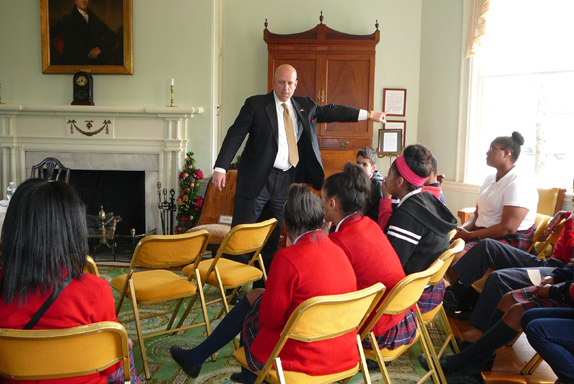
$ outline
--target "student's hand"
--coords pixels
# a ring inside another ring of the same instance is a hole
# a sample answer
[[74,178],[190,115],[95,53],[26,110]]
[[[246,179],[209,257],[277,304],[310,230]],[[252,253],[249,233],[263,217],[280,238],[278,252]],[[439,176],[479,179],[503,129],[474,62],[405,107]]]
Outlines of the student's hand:
[[568,212],[566,211],[559,211],[553,217],[545,231],[545,235],[546,233],[547,235],[556,231],[558,226],[566,216]]
[[387,187],[386,182],[386,178],[384,178],[382,183],[381,185],[381,189],[383,196],[383,198],[392,198],[392,196]]
[[468,230],[462,227],[457,227],[456,229],[456,233],[452,240],[461,239],[462,239],[466,242],[467,242],[475,237],[472,231],[468,231]]
[[536,287],[535,291],[534,292],[535,295],[541,298],[546,299],[549,297],[549,290],[552,285],[548,284],[544,286],[542,286]]
[[546,285],[553,285],[554,283],[554,278],[551,276],[545,276],[541,281],[539,286],[542,287]]

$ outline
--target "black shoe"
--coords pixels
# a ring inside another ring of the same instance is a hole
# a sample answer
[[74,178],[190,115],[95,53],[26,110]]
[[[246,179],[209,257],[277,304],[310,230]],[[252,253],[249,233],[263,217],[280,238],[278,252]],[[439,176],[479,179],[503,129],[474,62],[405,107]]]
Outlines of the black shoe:
[[239,294],[239,292],[236,292],[234,296],[232,298],[230,302],[231,305],[236,305],[239,301],[241,298]]
[[461,371],[455,371],[453,372],[445,372],[445,377],[448,384],[485,384],[484,380],[481,374],[467,374]]
[[199,374],[202,366],[195,363],[187,359],[183,356],[184,350],[178,346],[174,346],[170,348],[170,352],[171,356],[187,375],[195,379]]
[[235,372],[230,376],[230,380],[233,382],[239,383],[243,383],[243,377],[242,372]]
[[[367,368],[370,370],[380,370],[379,365],[376,361],[370,359],[366,359],[367,364]],[[389,365],[393,362],[389,361],[386,361],[385,364],[386,367],[391,366]]]
[[490,358],[486,361],[482,369],[484,371],[491,371],[496,357],[496,353],[494,352]]
[[457,314],[457,318],[460,320],[469,320],[472,315],[474,308],[468,308],[470,309],[463,310]]
[[[421,366],[422,367],[427,371],[431,370],[430,369],[425,355],[421,353],[418,357],[419,362]],[[446,362],[446,356],[442,356],[439,360],[440,365],[443,370],[443,372],[447,372],[448,370]]]
[[[457,343],[458,347],[461,352],[466,349],[472,345],[472,342],[460,339],[455,337],[455,342]],[[457,353],[454,351],[453,349],[453,353]]]
[[447,288],[444,295],[443,300],[443,307],[447,316],[450,317],[454,317],[455,315],[456,310],[458,306],[458,301],[457,299],[451,290]]

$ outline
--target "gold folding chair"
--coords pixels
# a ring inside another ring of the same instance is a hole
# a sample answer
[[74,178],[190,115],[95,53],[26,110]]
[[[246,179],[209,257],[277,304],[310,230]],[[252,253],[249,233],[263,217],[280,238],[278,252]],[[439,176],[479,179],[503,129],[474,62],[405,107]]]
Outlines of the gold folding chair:
[[[439,271],[444,263],[442,260],[438,259],[426,270],[408,275],[396,284],[388,294],[378,308],[376,314],[361,333],[361,339],[369,338],[371,345],[373,349],[366,349],[365,354],[367,357],[378,362],[385,384],[391,384],[391,380],[384,362],[394,360],[418,341],[420,341],[430,369],[417,384],[421,384],[431,376],[435,384],[440,384],[439,376],[436,370],[441,370],[440,365],[436,368],[425,337],[420,338],[421,334],[418,328],[415,338],[412,343],[401,346],[393,350],[385,349],[379,349],[376,337],[372,331],[373,326],[375,325],[382,315],[394,315],[402,313],[408,310],[415,305],[420,298],[431,277]],[[423,323],[417,304],[416,310],[417,324],[423,324]]]
[[[421,313],[421,317],[425,326],[421,328],[423,336],[428,344],[435,366],[440,366],[439,360],[442,356],[450,342],[456,353],[460,352],[448,319],[444,310],[442,302],[433,309],[425,313]],[[442,280],[447,270],[450,266],[454,258],[454,255],[464,249],[465,243],[462,239],[457,239],[451,244],[449,249],[442,254],[439,258],[444,263],[440,269],[431,277],[428,284],[434,286]],[[437,355],[428,329],[431,326],[432,322],[437,315],[438,315],[445,332],[446,337]],[[443,383],[446,383],[443,371],[437,368],[437,371]]]
[[87,262],[84,272],[95,275],[95,276],[100,277],[98,269],[96,264],[93,258],[91,258],[88,254],[87,258]]
[[[377,283],[372,286],[363,290],[339,295],[321,296],[309,299],[299,305],[291,315],[286,324],[275,347],[261,371],[253,372],[258,378],[255,384],[261,384],[264,380],[272,384],[281,384],[281,376],[273,366],[283,347],[289,339],[310,343],[331,339],[352,332],[357,332],[377,305],[384,293],[386,287],[381,283]],[[365,383],[371,383],[361,342],[357,334],[357,347],[359,351],[359,360],[356,366],[351,369],[327,375],[311,376],[302,372],[286,371],[281,369],[284,376],[284,382],[301,384],[330,383],[342,380],[346,383],[361,369]],[[242,367],[249,369],[246,359],[245,351],[243,347],[235,352],[235,356]]]
[[130,383],[129,351],[127,332],[121,324],[108,321],[71,328],[52,330],[26,330],[0,329],[0,377],[16,380],[33,380],[56,379],[83,376],[99,372],[120,362],[124,364],[125,384]]
[[[186,279],[167,269],[177,267],[191,263],[196,269],[209,241],[209,234],[206,230],[177,235],[152,235],[141,239],[137,245],[127,274],[116,277],[111,282],[111,286],[122,293],[116,307],[116,314],[119,314],[124,298],[128,297],[132,302],[134,318],[122,322],[135,321],[146,378],[150,379],[149,368],[147,362],[144,339],[150,337],[204,325],[209,336],[211,332],[202,289],[197,288],[191,281],[192,276],[196,278],[199,286],[201,282],[199,276],[192,275]],[[173,313],[166,330],[143,336],[140,320],[164,315]],[[140,317],[138,310],[138,304],[151,304],[178,299],[175,310]],[[184,327],[179,326],[199,296],[204,318],[204,322],[194,324]],[[191,298],[186,311],[177,328],[171,328],[183,301],[187,297]],[[136,268],[144,268],[149,270],[136,272]]]
[[[273,218],[259,223],[237,225],[231,229],[222,242],[215,257],[209,260],[202,261],[198,266],[190,265],[183,269],[183,273],[188,276],[201,276],[201,282],[217,287],[220,291],[223,308],[222,312],[229,313],[229,302],[238,290],[250,282],[256,281],[262,278],[266,281],[267,277],[260,253],[276,225],[277,220]],[[249,263],[245,264],[221,257],[225,255],[240,255],[250,253],[255,253]],[[232,289],[231,294],[226,298],[225,289]],[[257,259],[260,269],[253,266]],[[197,287],[202,288],[199,281]]]

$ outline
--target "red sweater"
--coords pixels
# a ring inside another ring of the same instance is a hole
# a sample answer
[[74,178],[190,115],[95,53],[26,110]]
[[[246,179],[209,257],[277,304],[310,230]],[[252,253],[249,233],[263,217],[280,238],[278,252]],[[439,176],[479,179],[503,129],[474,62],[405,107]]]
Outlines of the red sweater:
[[[573,256],[574,239],[573,224],[574,219],[569,219],[565,221],[565,225],[563,230],[556,244],[553,252],[552,257],[556,258],[566,263],[570,263]],[[566,217],[570,217],[572,212],[568,212]]]
[[[103,279],[87,273],[82,279],[75,279],[70,282],[38,322],[33,329],[37,330],[44,329],[56,329],[69,328],[104,321],[117,321],[115,313],[114,300],[109,284]],[[8,306],[0,295],[0,328],[21,329],[26,325],[51,293],[51,291],[44,296],[38,292],[27,297],[27,302],[19,306],[16,299]],[[16,381],[3,378],[2,382],[18,384],[31,383],[62,383],[66,384],[73,383],[107,383],[108,376],[116,371],[122,363],[118,363],[102,372],[90,375],[73,378],[36,381]],[[0,280],[3,272],[0,268]]]
[[[337,231],[330,234],[330,238],[343,249],[349,259],[357,277],[357,289],[364,289],[380,281],[386,288],[385,297],[400,280],[406,276],[399,258],[381,229],[377,224],[368,218],[356,214],[342,221]],[[378,337],[397,324],[406,316],[406,312],[398,315],[389,316],[383,315],[373,329],[374,333]]]
[[[259,318],[262,326],[251,347],[252,354],[261,362],[266,362],[275,346],[288,319],[297,306],[306,300],[316,296],[348,293],[356,290],[356,279],[351,265],[342,250],[321,232],[317,231],[318,238],[314,239],[311,233],[304,235],[293,245],[278,251],[275,255],[271,267],[266,288],[260,307]],[[356,346],[356,332],[351,332],[334,339],[311,343],[305,343],[292,340],[287,341],[280,354],[282,365],[285,370],[304,372],[310,375],[325,375],[352,368],[358,363],[358,352]]]

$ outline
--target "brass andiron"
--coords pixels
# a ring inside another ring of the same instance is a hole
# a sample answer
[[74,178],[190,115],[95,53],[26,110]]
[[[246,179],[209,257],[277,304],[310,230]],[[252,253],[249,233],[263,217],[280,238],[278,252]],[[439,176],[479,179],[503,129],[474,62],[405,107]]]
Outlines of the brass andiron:
[[107,245],[107,235],[105,226],[106,214],[104,210],[103,211],[103,206],[101,206],[101,210],[99,212],[99,218],[101,222],[101,226],[100,230],[101,232],[100,244],[104,244]]
[[161,182],[157,182],[158,192],[158,209],[160,210],[160,214],[162,229],[162,234],[174,234],[174,216],[177,211],[177,206],[175,202],[175,190],[173,189],[170,190],[170,199],[168,203],[167,196],[167,190],[165,187],[163,190],[163,203],[162,201],[161,192],[162,194]]

